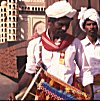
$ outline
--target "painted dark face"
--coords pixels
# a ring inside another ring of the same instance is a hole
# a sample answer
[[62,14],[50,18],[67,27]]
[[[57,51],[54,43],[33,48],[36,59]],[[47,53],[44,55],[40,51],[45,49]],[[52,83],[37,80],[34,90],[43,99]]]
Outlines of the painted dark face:
[[88,20],[87,22],[86,20],[85,26],[86,27],[84,27],[88,36],[93,36],[91,37],[96,36],[97,36],[98,27],[96,22],[92,21],[93,20]]
[[53,22],[49,28],[49,33],[52,38],[53,38],[54,34],[57,33],[57,32],[63,30],[61,31],[66,32],[69,27],[70,23],[72,19],[66,17],[62,17],[62,18],[57,19]]
[[60,46],[62,42],[67,36],[67,35],[63,30],[59,30],[54,34],[53,39],[55,45]]
[[54,24],[56,30],[62,30],[66,32],[69,27],[70,23],[71,20],[68,18],[60,18],[62,19],[58,19]]

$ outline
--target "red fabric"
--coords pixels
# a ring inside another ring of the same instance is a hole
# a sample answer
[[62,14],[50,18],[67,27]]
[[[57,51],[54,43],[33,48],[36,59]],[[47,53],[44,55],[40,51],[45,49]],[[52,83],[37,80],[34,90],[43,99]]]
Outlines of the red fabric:
[[73,81],[72,86],[76,87],[74,88],[80,88],[78,86],[78,82],[76,81],[76,77],[75,72],[73,76]]
[[53,41],[52,41],[46,36],[46,32],[45,31],[42,35],[42,43],[45,49],[49,51],[59,51],[67,47],[71,44],[74,39],[74,37],[68,34],[65,40],[64,39],[62,43],[59,47],[55,45]]
[[73,81],[72,86],[73,86],[78,89],[82,91],[83,91],[83,87],[80,81],[79,83],[78,80],[76,79],[78,79],[75,74],[75,72],[73,76]]

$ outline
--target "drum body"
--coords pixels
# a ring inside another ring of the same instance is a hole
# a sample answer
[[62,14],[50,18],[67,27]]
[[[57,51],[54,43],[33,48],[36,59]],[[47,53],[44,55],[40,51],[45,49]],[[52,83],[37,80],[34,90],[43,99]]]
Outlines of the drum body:
[[87,100],[91,98],[84,92],[83,92],[80,90],[70,85],[65,83],[52,75],[45,71],[42,71],[39,75],[35,83],[30,91],[29,90],[27,97],[23,100]]
[[89,99],[89,96],[85,93],[74,87],[70,85],[65,83],[52,75],[47,72],[44,72],[41,77],[41,80],[37,88],[37,92],[36,95],[39,100],[43,100],[41,99],[48,100],[85,100]]
[[94,77],[94,87],[93,85],[94,93],[94,100],[99,100],[100,98],[100,74],[96,74]]

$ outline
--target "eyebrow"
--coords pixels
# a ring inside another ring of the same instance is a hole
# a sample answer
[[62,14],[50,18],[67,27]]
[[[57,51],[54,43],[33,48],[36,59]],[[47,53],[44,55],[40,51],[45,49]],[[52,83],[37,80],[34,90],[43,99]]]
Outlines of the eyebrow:
[[86,25],[92,25],[90,24],[94,25],[98,25],[97,24],[96,22],[91,23],[90,21],[90,23],[86,23]]

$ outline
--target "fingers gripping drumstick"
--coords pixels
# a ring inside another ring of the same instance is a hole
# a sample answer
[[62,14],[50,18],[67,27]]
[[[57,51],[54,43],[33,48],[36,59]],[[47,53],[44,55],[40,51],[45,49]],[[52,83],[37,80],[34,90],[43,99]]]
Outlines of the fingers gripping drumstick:
[[24,100],[25,98],[26,97],[33,86],[38,77],[42,70],[42,69],[41,67],[35,76],[32,80],[32,81],[26,91],[21,100]]

